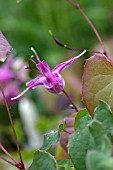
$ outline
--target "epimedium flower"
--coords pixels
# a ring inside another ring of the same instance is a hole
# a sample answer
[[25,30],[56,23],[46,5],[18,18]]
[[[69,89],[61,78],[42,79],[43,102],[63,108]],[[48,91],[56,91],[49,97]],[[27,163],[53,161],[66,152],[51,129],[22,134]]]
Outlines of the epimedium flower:
[[11,66],[13,62],[13,57],[11,56],[9,56],[7,60],[1,65],[3,66],[0,66],[0,81],[3,85],[8,83],[10,79],[11,80],[14,76],[14,72],[12,71]]
[[[11,80],[13,81],[9,81],[6,86],[5,84],[3,87],[4,91],[8,104],[12,104],[18,101],[19,100],[11,101],[11,97],[15,96],[13,95],[18,95],[19,93],[19,86],[20,82],[19,84],[18,80]],[[1,92],[0,94],[0,105],[3,105],[4,103],[3,96]]]
[[39,71],[39,75],[34,79],[26,83],[27,88],[19,95],[15,97],[11,98],[11,100],[13,100],[17,99],[27,92],[28,90],[33,89],[40,85],[43,85],[49,92],[54,93],[59,93],[63,91],[65,84],[65,82],[60,73],[65,69],[71,65],[75,60],[83,55],[86,51],[85,49],[81,54],[80,54],[77,56],[73,57],[67,61],[61,63],[56,66],[52,69],[50,69],[49,65],[44,61],[45,60],[41,61],[35,50],[32,47],[31,49],[34,53],[38,61],[38,64],[35,63],[35,60],[34,62],[36,65],[36,67]]
[[[20,58],[22,57],[17,57],[15,60],[13,55],[9,55],[7,59],[6,59],[4,63],[1,63],[0,68],[0,86],[1,84],[4,90],[5,96],[7,100],[8,104],[13,104],[13,103],[18,101],[14,100],[16,101],[11,101],[11,97],[15,96],[19,94],[19,87],[23,81],[24,80],[25,82],[27,77],[28,78],[27,74],[25,74],[25,70],[21,69],[21,67],[23,68],[24,61]],[[0,93],[0,105],[4,105],[4,102],[2,93]],[[17,64],[18,61],[18,66]]]

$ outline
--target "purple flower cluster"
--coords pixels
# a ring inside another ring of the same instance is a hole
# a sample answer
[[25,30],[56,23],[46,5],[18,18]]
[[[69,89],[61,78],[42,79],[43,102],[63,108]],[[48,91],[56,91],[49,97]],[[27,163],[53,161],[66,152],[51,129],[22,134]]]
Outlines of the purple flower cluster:
[[43,85],[46,89],[52,93],[59,93],[63,91],[65,84],[65,82],[60,73],[65,69],[71,65],[76,59],[83,55],[86,51],[85,49],[81,54],[80,54],[77,56],[73,57],[67,61],[59,64],[52,69],[50,69],[49,65],[44,61],[45,60],[41,61],[36,52],[32,47],[31,49],[34,53],[35,54],[38,61],[38,64],[36,64],[36,67],[39,71],[39,76],[38,76],[34,79],[26,83],[27,88],[19,95],[15,97],[11,98],[11,100],[13,100],[17,99],[27,92],[28,90],[33,89],[40,85]]
[[[13,68],[15,61],[13,57],[14,56],[9,56],[6,60],[0,67],[0,82],[3,87],[6,98],[8,103],[12,103],[11,98],[11,97],[15,96],[19,94],[19,85],[21,84],[22,80],[21,80],[17,70],[16,70]],[[1,92],[0,95],[0,104],[3,104],[3,97]]]

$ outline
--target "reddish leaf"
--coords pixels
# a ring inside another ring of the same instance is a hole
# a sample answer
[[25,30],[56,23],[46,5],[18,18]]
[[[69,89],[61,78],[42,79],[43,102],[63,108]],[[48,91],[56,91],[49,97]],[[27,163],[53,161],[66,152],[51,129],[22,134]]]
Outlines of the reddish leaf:
[[84,69],[83,77],[82,82],[83,87],[82,88],[83,100],[86,107],[89,111],[91,115],[92,115],[95,108],[98,104],[99,100],[102,100],[109,104],[113,112],[113,65],[111,61],[104,55],[100,54],[96,54],[88,59],[87,60]]
[[0,61],[4,61],[6,58],[8,54],[11,50],[12,48],[2,33],[1,31],[0,34]]

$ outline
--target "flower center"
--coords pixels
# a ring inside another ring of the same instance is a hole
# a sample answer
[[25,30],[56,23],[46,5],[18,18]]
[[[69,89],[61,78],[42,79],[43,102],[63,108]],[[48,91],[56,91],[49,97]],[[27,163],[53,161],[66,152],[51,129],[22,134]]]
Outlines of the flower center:
[[56,85],[54,86],[56,90],[60,87],[59,86],[58,84],[54,84]]

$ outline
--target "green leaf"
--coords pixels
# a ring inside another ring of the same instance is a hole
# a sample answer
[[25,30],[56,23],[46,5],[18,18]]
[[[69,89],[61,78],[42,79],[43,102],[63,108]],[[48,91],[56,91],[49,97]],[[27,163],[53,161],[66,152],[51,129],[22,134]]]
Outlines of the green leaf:
[[41,150],[47,150],[54,144],[59,140],[60,135],[58,130],[56,131],[51,131],[51,132],[44,135],[44,140],[43,144],[41,148]]
[[65,167],[66,164],[70,164],[70,160],[57,160],[58,167]]
[[97,105],[98,105],[100,99],[104,101],[110,105],[112,112],[113,110],[113,73],[113,64],[108,59],[105,55],[101,54],[95,54],[95,55],[91,57],[87,60],[84,68],[84,72],[82,82],[83,86],[82,90],[83,96],[83,100],[86,107],[89,111],[92,116],[94,111],[94,110]]
[[39,150],[35,153],[34,157],[33,162],[29,168],[27,169],[30,170],[48,170],[46,169],[51,170],[57,170],[56,162],[53,156],[49,153],[44,151]]
[[102,152],[96,151],[89,151],[87,155],[87,160],[86,158],[87,162],[87,170],[113,170],[113,159],[109,157],[108,157],[104,154]]
[[86,161],[85,163],[86,156],[88,149],[92,148],[93,144],[93,141],[88,128],[87,126],[91,121],[92,120],[90,116],[88,116],[90,115],[86,116],[80,119],[78,126],[76,130],[73,134],[69,136],[68,148],[68,152],[70,156],[72,162],[75,168],[75,169],[80,170],[86,170]]
[[78,126],[79,120],[83,117],[89,114],[88,113],[88,112],[85,108],[84,110],[80,110],[77,114],[75,119],[75,123],[74,125],[75,131]]
[[65,170],[71,170],[71,168],[72,164],[70,160],[58,160],[57,163],[59,168],[65,168]]
[[110,140],[107,135],[104,127],[101,122],[97,121],[98,120],[93,120],[90,124],[89,126],[88,124],[89,130],[94,140],[95,146],[95,150],[89,151],[88,152],[86,159],[87,170],[113,170],[113,159],[111,157],[111,144]]
[[58,129],[59,133],[63,131],[62,130],[66,128],[67,127],[66,122],[66,120],[64,123],[59,125],[59,131]]
[[71,166],[68,164],[65,165],[65,170],[72,170]]
[[89,130],[94,140],[95,145],[95,149],[101,152],[102,152],[107,155],[110,156],[111,152],[111,144],[109,139],[106,134],[105,130],[102,124],[103,123],[98,122],[100,121],[94,120],[88,125],[89,129]]
[[106,130],[107,135],[112,139],[113,142],[112,135],[113,137],[113,114],[111,112],[109,105],[102,101],[100,101],[94,112],[94,118],[102,123]]

